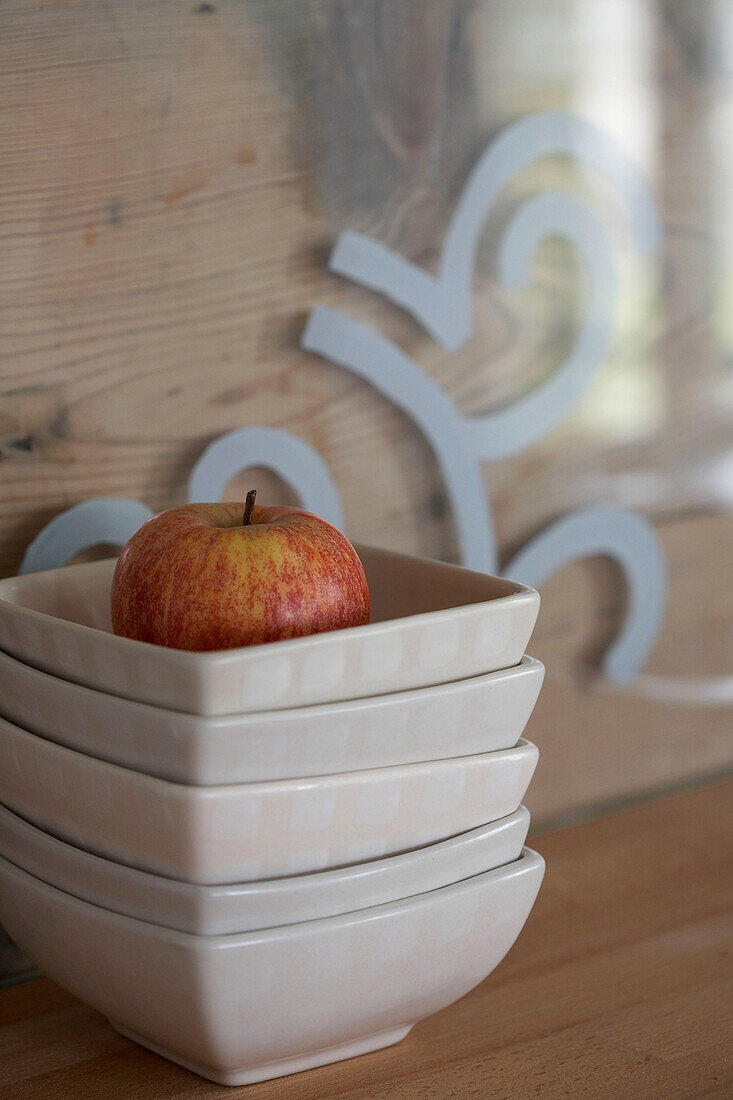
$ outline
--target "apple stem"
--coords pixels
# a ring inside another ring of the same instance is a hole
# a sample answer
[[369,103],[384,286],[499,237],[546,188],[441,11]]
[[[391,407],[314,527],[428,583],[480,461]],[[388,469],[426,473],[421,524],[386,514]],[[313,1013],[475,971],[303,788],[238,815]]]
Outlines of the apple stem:
[[251,524],[256,495],[256,490],[254,489],[248,492],[245,503],[242,525],[246,526]]

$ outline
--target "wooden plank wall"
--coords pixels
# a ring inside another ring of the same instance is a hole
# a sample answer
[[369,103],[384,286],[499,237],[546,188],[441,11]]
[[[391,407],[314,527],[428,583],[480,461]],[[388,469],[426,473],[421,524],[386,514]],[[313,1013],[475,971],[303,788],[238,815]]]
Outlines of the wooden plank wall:
[[[413,423],[367,386],[297,347],[307,311],[322,301],[369,321],[404,347],[465,412],[479,412],[524,391],[558,364],[585,308],[582,271],[562,241],[539,248],[530,289],[509,293],[496,282],[496,244],[508,210],[542,187],[570,183],[605,221],[617,256],[622,292],[612,352],[590,391],[564,424],[524,454],[483,470],[504,558],[546,522],[577,506],[606,501],[638,508],[655,522],[669,559],[670,607],[647,673],[688,678],[730,675],[733,646],[731,471],[731,180],[725,123],[733,102],[731,72],[715,59],[713,5],[617,3],[613,34],[581,4],[528,2],[402,3],[266,0],[212,1],[7,0],[0,8],[0,317],[0,575],[15,572],[28,541],[62,508],[97,494],[136,497],[157,510],[181,501],[193,462],[216,435],[245,424],[263,424],[292,430],[321,453],[337,482],[352,537],[420,554],[456,559],[452,514],[434,458]],[[653,698],[648,681],[614,690],[593,671],[599,654],[620,623],[625,597],[614,567],[600,560],[569,565],[548,581],[532,650],[549,665],[547,685],[528,732],[543,752],[529,802],[538,823],[723,769],[731,764],[731,709],[707,703],[694,688],[686,701]],[[489,216],[476,275],[476,333],[458,354],[443,353],[406,315],[325,272],[327,250],[343,228],[366,230],[430,269],[470,165],[502,126],[524,113],[549,107],[577,110],[612,133],[648,175],[661,211],[665,239],[658,263],[641,263],[632,253],[623,212],[607,185],[555,158],[522,175]],[[264,497],[290,493],[265,472],[249,471],[230,491],[257,483]]]

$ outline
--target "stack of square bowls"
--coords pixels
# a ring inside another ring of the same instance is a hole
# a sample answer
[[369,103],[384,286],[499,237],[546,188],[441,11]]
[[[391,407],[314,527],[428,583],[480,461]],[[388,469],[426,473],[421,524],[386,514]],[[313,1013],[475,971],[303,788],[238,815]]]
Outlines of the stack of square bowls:
[[540,597],[532,589],[453,566],[357,545],[370,587],[373,620],[366,626],[256,647],[212,653],[187,653],[113,636],[110,629],[109,594],[114,561],[84,564],[0,581],[0,923],[45,972],[108,1017],[119,1031],[205,1076],[228,1085],[262,1080],[382,1047],[401,1039],[416,1021],[454,1001],[486,976],[510,948],[531,909],[542,879],[543,860],[523,846],[530,818],[520,803],[536,766],[537,749],[520,737],[541,688],[543,667],[523,654],[537,615]]

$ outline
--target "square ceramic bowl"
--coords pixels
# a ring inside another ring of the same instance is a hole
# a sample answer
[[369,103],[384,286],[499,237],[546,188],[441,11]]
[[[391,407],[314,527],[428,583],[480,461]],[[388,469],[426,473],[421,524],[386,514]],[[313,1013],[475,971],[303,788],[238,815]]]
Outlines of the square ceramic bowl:
[[263,879],[326,869],[418,847],[477,827],[516,811],[536,767],[537,747],[523,740],[514,748],[475,756],[300,779],[198,788],[165,781],[98,760],[58,745],[0,719],[0,801],[16,813],[53,835],[97,854],[150,872],[205,885]]
[[446,684],[357,700],[224,717],[202,717],[143,704],[62,680],[0,653],[0,714],[17,725],[81,752],[171,781],[207,785],[321,775],[481,753],[514,746],[521,735],[536,702],[545,671],[540,662],[527,658],[513,668]]
[[518,664],[525,650],[539,610],[539,596],[533,589],[454,566],[358,545],[370,588],[373,621],[368,625],[258,646],[207,653],[186,652],[114,636],[110,623],[110,591],[114,560],[80,564],[0,581],[0,649],[29,664],[67,680],[138,701],[201,715],[215,715],[277,709],[390,693],[474,676]]
[[495,968],[515,941],[534,903],[545,870],[542,858],[526,848],[519,860],[448,887],[354,913],[233,936],[193,936],[117,914],[65,894],[0,858],[0,919],[12,937],[46,974],[109,1018],[124,1035],[214,1081],[235,1085],[276,1077],[384,1047],[401,1040],[415,1023],[463,996]]
[[216,886],[199,886],[145,873],[101,858],[67,844],[41,831],[0,805],[0,855],[46,883],[86,901],[118,913],[193,934],[208,935],[240,933],[341,914],[397,900],[439,888],[505,864],[519,858],[531,820],[525,807],[495,822],[444,841],[382,859],[365,862],[323,872],[259,882]]

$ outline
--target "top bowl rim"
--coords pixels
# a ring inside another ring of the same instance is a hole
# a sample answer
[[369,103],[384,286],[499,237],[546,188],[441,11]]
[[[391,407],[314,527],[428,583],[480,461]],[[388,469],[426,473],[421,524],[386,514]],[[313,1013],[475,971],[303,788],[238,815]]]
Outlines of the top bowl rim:
[[104,638],[106,642],[129,652],[156,654],[158,661],[173,661],[195,667],[211,665],[224,666],[235,663],[252,654],[265,657],[281,651],[285,646],[290,654],[304,648],[323,648],[333,644],[335,637],[344,642],[378,632],[388,634],[403,629],[406,623],[422,623],[429,619],[437,624],[450,619],[463,619],[475,614],[479,608],[529,602],[539,605],[540,597],[536,589],[511,580],[450,563],[389,550],[362,543],[354,543],[357,553],[360,546],[396,558],[423,562],[468,574],[487,581],[496,581],[513,589],[506,594],[438,610],[418,612],[388,620],[254,645],[220,650],[200,651],[183,650],[129,638],[102,629],[52,615],[4,598],[3,593],[15,585],[22,586],[29,577],[52,577],[69,572],[111,572],[116,558],[70,564],[58,568],[0,579],[0,613],[12,616],[21,616],[37,623],[55,622],[55,629],[70,634]]

